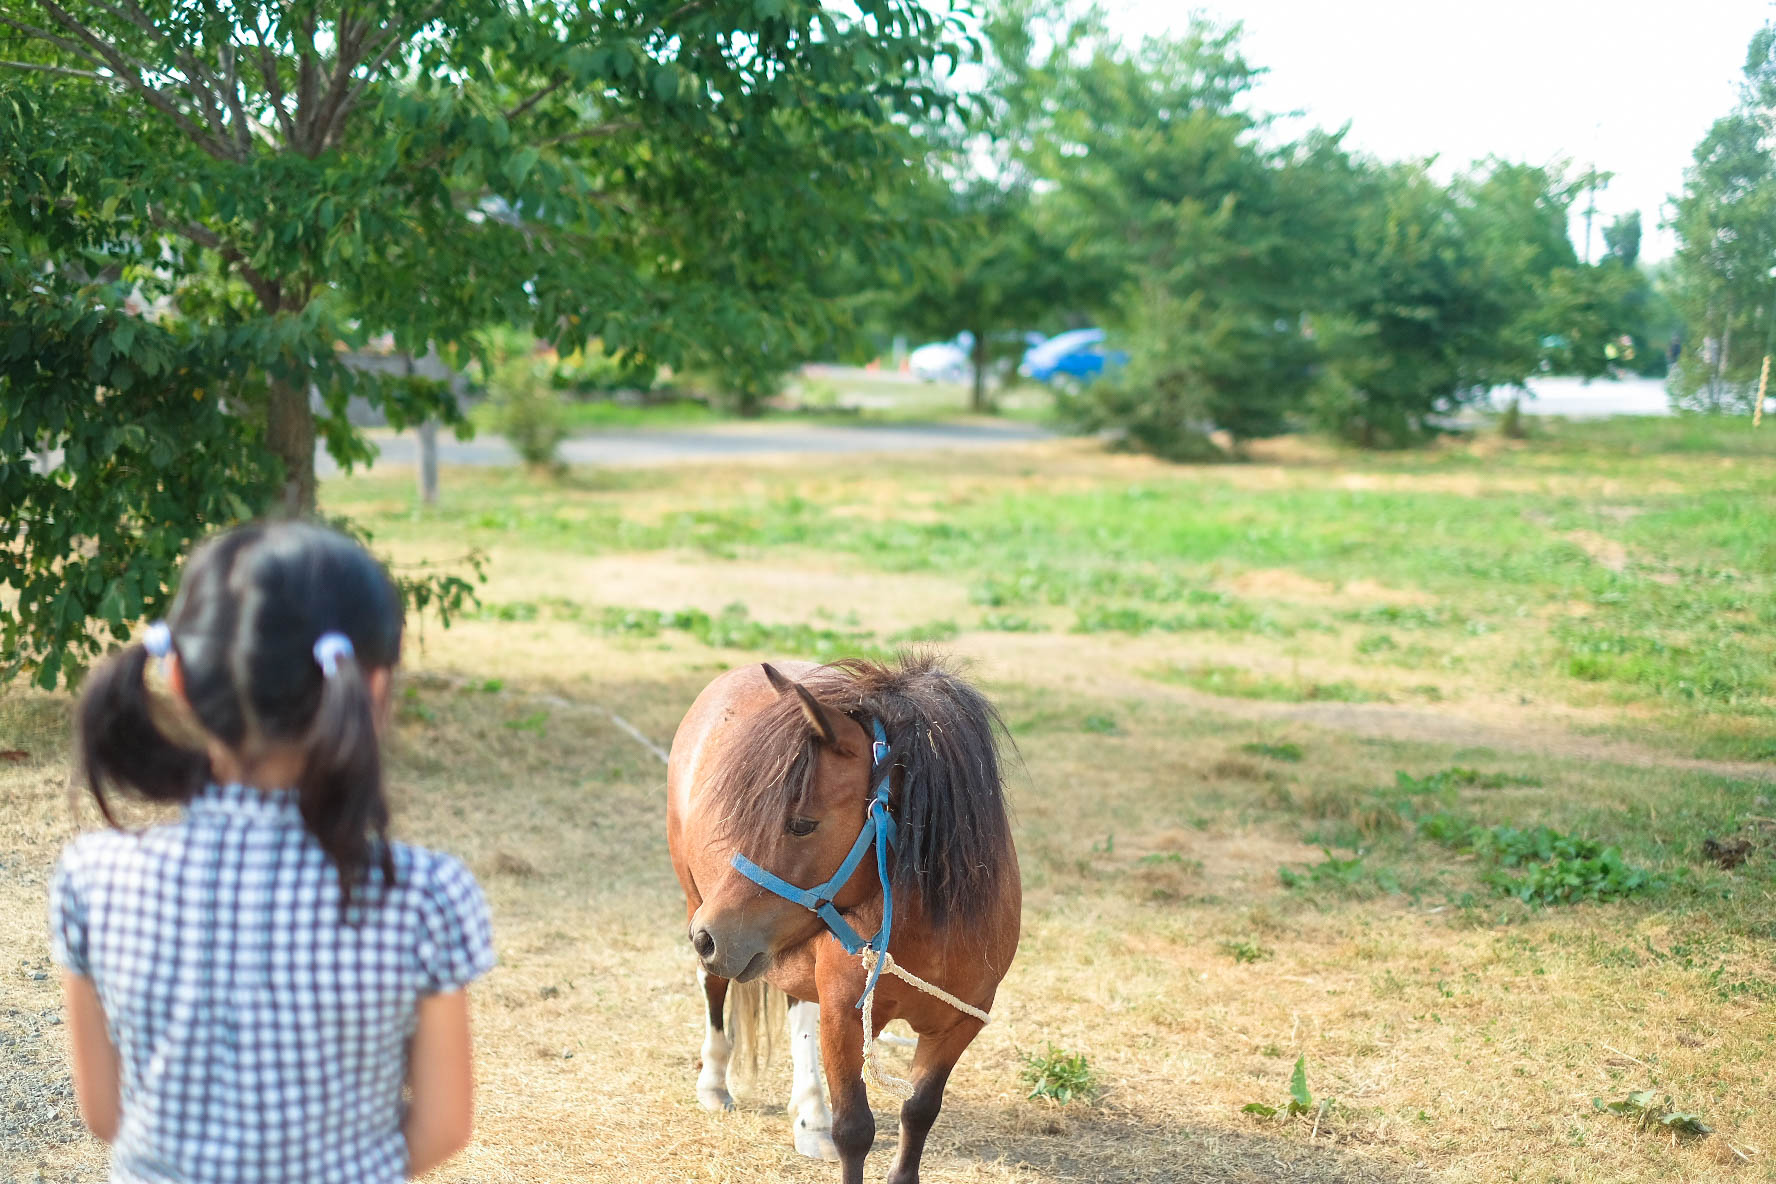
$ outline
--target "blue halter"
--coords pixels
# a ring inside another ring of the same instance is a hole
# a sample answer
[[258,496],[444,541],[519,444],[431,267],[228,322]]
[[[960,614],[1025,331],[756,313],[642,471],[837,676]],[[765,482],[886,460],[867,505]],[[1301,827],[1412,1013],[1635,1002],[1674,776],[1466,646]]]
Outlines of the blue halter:
[[[837,871],[826,882],[809,889],[799,888],[753,862],[738,852],[731,859],[732,867],[764,889],[816,913],[847,952],[856,955],[867,948],[878,954],[865,989],[865,997],[875,987],[890,940],[893,915],[892,889],[888,869],[889,851],[897,842],[897,828],[888,806],[891,789],[891,770],[885,767],[890,749],[882,723],[873,720],[873,766],[883,771],[868,809],[868,816],[858,838]],[[883,920],[877,933],[867,941],[840,915],[832,902],[861,864],[873,843],[876,849],[876,863],[883,894]]]

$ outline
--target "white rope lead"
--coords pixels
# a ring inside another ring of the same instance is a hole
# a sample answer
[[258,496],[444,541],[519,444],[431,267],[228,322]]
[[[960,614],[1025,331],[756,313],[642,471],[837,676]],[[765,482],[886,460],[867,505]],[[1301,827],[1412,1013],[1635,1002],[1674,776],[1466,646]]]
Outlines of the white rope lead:
[[[911,1082],[888,1073],[880,1068],[875,1055],[875,1030],[873,1022],[873,998],[876,988],[872,985],[862,997],[863,1053],[865,1076],[870,1083],[895,1093],[903,1098],[910,1098],[915,1090]],[[991,1023],[991,1017],[987,1012],[963,1001],[941,988],[929,983],[901,967],[885,950],[880,956],[883,973],[891,974],[919,990],[980,1021],[983,1026]],[[874,950],[867,946],[859,953],[866,976],[873,975],[878,957]]]

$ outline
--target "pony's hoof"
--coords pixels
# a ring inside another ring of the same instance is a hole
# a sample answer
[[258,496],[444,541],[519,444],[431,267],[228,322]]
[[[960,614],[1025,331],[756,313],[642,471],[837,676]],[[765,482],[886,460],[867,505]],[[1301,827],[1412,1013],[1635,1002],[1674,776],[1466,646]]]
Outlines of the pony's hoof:
[[714,1111],[731,1111],[735,1109],[735,1102],[727,1090],[719,1088],[699,1088],[697,1095],[699,1102],[704,1108]]
[[795,1131],[795,1147],[798,1153],[806,1157],[836,1163],[840,1157],[829,1130],[804,1129],[798,1124]]

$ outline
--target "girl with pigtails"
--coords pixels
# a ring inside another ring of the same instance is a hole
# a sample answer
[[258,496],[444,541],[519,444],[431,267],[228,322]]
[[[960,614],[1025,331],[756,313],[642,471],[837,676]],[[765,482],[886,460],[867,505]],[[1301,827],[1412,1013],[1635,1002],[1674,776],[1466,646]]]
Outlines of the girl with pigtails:
[[[291,522],[238,528],[207,542],[190,557],[169,617],[93,673],[79,705],[79,771],[111,828],[83,835],[65,849],[51,881],[52,949],[63,974],[77,1097],[87,1126],[112,1146],[111,1181],[377,1184],[423,1174],[465,1146],[471,1129],[472,1075],[466,985],[493,965],[488,912],[478,884],[457,859],[389,839],[380,744],[403,627],[400,598],[384,570],[355,542],[319,526]],[[109,803],[115,793],[184,807],[177,821],[137,831],[119,829]]]

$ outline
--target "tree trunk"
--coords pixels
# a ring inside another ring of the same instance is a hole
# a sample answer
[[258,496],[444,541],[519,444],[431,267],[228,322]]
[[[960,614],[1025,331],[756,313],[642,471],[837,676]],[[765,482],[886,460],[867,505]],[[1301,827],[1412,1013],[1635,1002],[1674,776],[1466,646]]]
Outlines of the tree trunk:
[[270,384],[267,411],[267,446],[283,464],[285,477],[277,509],[284,517],[312,517],[316,506],[316,483],[314,462],[316,442],[315,426],[306,384],[273,377]]
[[986,414],[990,409],[987,392],[988,347],[984,330],[975,333],[971,352],[972,358],[972,373],[971,410],[977,414]]
[[438,479],[437,420],[428,418],[418,427],[419,457],[419,484],[422,504],[426,506],[436,506],[438,498]]

